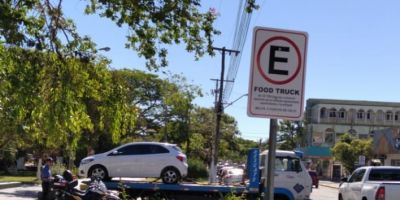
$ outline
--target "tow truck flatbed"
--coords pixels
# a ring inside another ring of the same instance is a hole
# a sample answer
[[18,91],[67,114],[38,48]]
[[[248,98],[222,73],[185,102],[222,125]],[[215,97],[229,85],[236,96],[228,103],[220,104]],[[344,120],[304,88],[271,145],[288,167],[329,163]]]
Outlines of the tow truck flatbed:
[[168,184],[156,182],[130,181],[114,181],[104,182],[108,189],[115,190],[121,190],[123,187],[127,193],[131,195],[131,197],[145,197],[158,195],[167,199],[171,198],[176,200],[181,199],[219,199],[228,194],[240,195],[245,194],[251,199],[259,194],[260,181],[259,160],[259,149],[251,149],[248,154],[247,165],[247,176],[249,180],[246,185],[223,185],[186,183],[172,184]]
[[136,190],[159,191],[163,191],[165,190],[172,191],[191,192],[189,191],[204,192],[210,192],[231,193],[242,193],[249,192],[245,186],[219,185],[209,185],[189,183],[171,184],[167,184],[155,182],[154,183],[148,182],[126,182],[124,181],[120,182],[116,181],[112,181],[106,183],[108,189],[120,189],[122,183],[124,185],[125,189],[129,190],[133,189]]

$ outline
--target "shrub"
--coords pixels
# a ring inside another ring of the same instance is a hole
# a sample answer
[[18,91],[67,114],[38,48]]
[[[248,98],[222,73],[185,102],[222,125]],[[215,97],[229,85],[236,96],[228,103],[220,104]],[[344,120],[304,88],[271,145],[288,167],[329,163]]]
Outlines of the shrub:
[[60,163],[54,163],[52,167],[51,168],[52,174],[55,175],[62,175],[63,173],[66,169],[65,165],[64,165]]
[[201,178],[207,178],[208,176],[208,171],[206,165],[201,160],[197,159],[188,159],[188,163],[189,167],[188,168],[188,178],[196,178],[194,179]]

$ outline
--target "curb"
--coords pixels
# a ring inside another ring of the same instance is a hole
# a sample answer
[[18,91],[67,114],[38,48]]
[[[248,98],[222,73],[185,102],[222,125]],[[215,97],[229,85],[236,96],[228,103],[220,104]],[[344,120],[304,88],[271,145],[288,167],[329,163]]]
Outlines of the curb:
[[9,188],[18,187],[23,184],[19,182],[5,182],[1,183],[0,181],[0,189],[5,189]]
[[321,186],[327,187],[335,189],[339,189],[339,187],[338,186],[334,186],[325,184],[318,184]]

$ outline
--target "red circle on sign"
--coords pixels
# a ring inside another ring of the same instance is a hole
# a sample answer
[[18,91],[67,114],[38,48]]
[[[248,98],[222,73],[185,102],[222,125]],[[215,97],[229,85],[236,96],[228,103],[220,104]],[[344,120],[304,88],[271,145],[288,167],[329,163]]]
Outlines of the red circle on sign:
[[[259,49],[258,54],[257,52],[257,57],[256,61],[258,69],[260,72],[262,77],[267,81],[271,83],[280,85],[288,83],[294,79],[296,77],[300,70],[301,66],[301,56],[300,51],[296,44],[291,40],[288,38],[280,36],[276,36],[278,37],[273,37],[264,42]],[[294,47],[297,54],[298,62],[298,64],[295,73],[287,79],[285,80],[279,81],[269,78],[262,68],[260,64],[260,59],[262,50],[270,43],[275,40],[282,40],[287,42]]]

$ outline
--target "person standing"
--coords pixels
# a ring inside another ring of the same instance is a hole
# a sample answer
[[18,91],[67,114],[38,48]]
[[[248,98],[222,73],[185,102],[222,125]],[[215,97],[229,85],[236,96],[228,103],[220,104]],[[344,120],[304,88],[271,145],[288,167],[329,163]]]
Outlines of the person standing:
[[53,159],[50,157],[49,157],[45,160],[45,164],[42,166],[41,171],[42,190],[42,198],[43,200],[47,200],[51,199],[50,196],[52,175],[51,172],[51,167],[53,163]]

